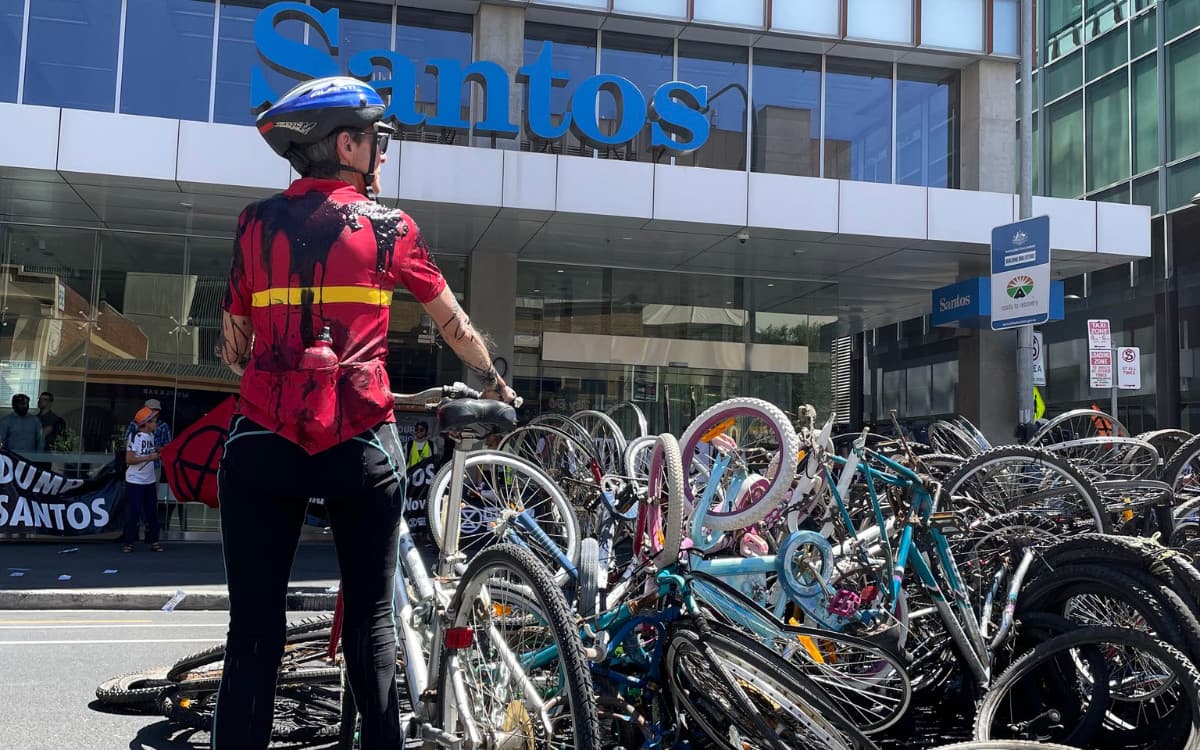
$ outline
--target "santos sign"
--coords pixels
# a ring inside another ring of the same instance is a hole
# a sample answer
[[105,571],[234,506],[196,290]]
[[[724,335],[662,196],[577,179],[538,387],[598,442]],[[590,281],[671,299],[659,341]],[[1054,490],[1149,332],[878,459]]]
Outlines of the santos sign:
[[[649,103],[631,80],[606,73],[580,81],[559,124],[552,122],[551,91],[568,83],[570,73],[553,69],[551,44],[546,42],[536,60],[519,68],[515,83],[525,86],[524,130],[543,140],[556,140],[569,131],[592,149],[623,145],[635,139],[648,120],[651,124],[651,144],[677,154],[699,149],[709,138],[710,126],[706,113],[708,88],[675,81],[659,85]],[[510,80],[503,67],[493,61],[476,61],[465,67],[456,59],[430,59],[424,69],[437,79],[437,111],[430,117],[418,112],[415,105],[417,68],[410,58],[399,52],[380,49],[359,51],[346,62],[346,72],[373,86],[389,103],[385,116],[408,128],[422,126],[462,130],[473,126],[476,135],[515,138],[521,130],[509,117]],[[338,58],[340,16],[337,7],[323,12],[299,2],[278,2],[267,7],[255,18],[254,37],[260,59],[273,69],[298,81],[342,74]],[[272,91],[259,65],[251,71],[251,109],[258,112],[284,92]],[[466,82],[481,86],[485,111],[472,123],[462,117],[459,94]],[[300,20],[310,27],[310,37],[319,37],[314,47],[282,36],[275,27],[287,20]],[[596,103],[601,96],[611,97],[617,114],[610,133],[600,124]],[[380,68],[391,77],[372,80]]]

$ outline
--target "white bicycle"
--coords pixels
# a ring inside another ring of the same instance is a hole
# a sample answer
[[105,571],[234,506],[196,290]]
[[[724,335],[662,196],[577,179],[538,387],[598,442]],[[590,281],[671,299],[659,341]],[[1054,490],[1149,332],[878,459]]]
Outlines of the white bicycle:
[[[460,513],[448,513],[442,532],[436,575],[430,576],[404,520],[400,522],[400,557],[393,604],[408,698],[406,739],[449,750],[517,750],[549,747],[600,750],[596,700],[578,627],[561,590],[553,582],[551,574],[528,550],[513,544],[494,544],[467,561],[459,551]],[[462,507],[462,489],[467,455],[482,438],[516,428],[515,408],[494,400],[480,400],[480,394],[458,383],[409,395],[395,395],[397,405],[421,405],[437,417],[439,431],[454,442],[449,507]],[[357,712],[349,688],[343,689],[342,748],[357,748]],[[536,670],[524,670],[518,654],[554,645],[560,655],[555,664]]]

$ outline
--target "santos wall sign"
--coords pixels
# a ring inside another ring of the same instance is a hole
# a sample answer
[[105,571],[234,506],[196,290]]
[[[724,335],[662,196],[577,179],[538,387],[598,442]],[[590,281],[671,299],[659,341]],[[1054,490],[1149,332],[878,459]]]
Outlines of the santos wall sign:
[[[556,125],[552,119],[551,90],[566,85],[570,73],[553,68],[551,43],[546,42],[536,60],[519,68],[515,83],[497,62],[482,60],[464,66],[456,59],[432,59],[425,62],[425,71],[437,78],[437,111],[430,117],[418,112],[415,105],[417,68],[405,54],[384,49],[362,50],[345,61],[345,72],[373,85],[390,105],[385,115],[407,128],[422,126],[460,130],[473,126],[476,135],[515,138],[521,129],[509,116],[509,95],[513,83],[525,86],[525,129],[540,139],[555,140],[570,132],[591,148],[618,146],[634,140],[649,120],[652,145],[679,154],[699,149],[709,138],[710,124],[706,114],[708,88],[673,80],[658,87],[649,103],[631,80],[607,73],[582,80],[571,97],[570,108]],[[337,8],[322,12],[301,2],[288,1],[269,5],[255,18],[254,39],[262,63],[297,81],[344,73],[338,55],[340,16]],[[256,113],[282,95],[270,87],[260,65],[251,70],[251,107]],[[483,91],[484,113],[472,123],[463,118],[459,104],[463,83],[477,83]],[[309,28],[309,45],[282,36],[276,26],[287,20],[302,20]],[[611,97],[616,109],[615,122],[607,129],[600,124],[596,103],[601,96]],[[391,78],[373,79],[382,68]]]

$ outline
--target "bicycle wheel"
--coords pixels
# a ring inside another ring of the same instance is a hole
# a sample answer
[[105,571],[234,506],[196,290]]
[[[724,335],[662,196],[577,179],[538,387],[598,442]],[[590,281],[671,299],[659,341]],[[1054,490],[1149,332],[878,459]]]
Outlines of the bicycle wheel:
[[[293,669],[322,666],[326,658],[328,643],[334,615],[330,614],[304,619],[288,625],[286,633],[287,640],[281,663],[281,672]],[[186,680],[211,678],[219,680],[225,656],[225,644],[221,643],[181,658],[167,671],[166,679],[174,683]]]
[[[576,515],[559,488],[545,473],[521,458],[501,451],[483,450],[471,452],[465,459],[466,467],[463,482],[459,549],[469,559],[490,546],[508,542],[524,545],[554,573],[556,582],[563,586],[570,576],[559,555],[573,566],[578,562],[580,533]],[[452,461],[439,470],[430,486],[427,507],[430,533],[437,545],[441,546],[449,496]]]
[[[272,735],[273,741],[304,742],[336,737],[340,730],[341,702],[340,669],[325,669],[281,674],[277,679]],[[164,690],[161,699],[161,711],[168,719],[198,730],[211,731],[220,680],[186,680]]]
[[154,710],[164,689],[173,685],[172,681],[167,679],[168,667],[159,667],[141,671],[119,675],[104,681],[96,689],[95,694],[99,703],[137,710]]
[[1179,447],[1163,467],[1162,476],[1163,481],[1170,485],[1180,502],[1200,496],[1200,434],[1187,441]]
[[751,599],[716,577],[701,573],[691,573],[690,584],[698,602],[719,621],[741,630],[784,657],[791,665],[810,677],[858,728],[868,735],[887,730],[903,717],[910,704],[912,692],[907,672],[898,659],[871,641],[842,633],[795,625],[785,625]]
[[1069,529],[1087,528],[1108,533],[1112,530],[1108,514],[1104,512],[1100,493],[1092,482],[1067,461],[1041,449],[1028,446],[1002,446],[978,455],[965,463],[947,477],[943,486],[947,495],[968,498],[991,513],[1003,513],[1018,509],[1038,513]]
[[[473,725],[488,747],[541,748],[576,748],[580,750],[600,750],[596,700],[585,654],[574,618],[560,589],[531,552],[506,543],[482,551],[472,560],[457,588],[449,610],[452,628],[472,630],[472,643],[464,649],[446,649],[441,664],[442,729],[458,734]],[[533,657],[552,648],[552,655],[543,666],[532,663]]]
[[623,401],[607,409],[605,413],[613,419],[621,428],[628,441],[632,442],[636,438],[648,436],[649,432],[647,417],[638,405],[631,401]]
[[737,447],[733,450],[734,462],[721,479],[713,500],[724,497],[737,468],[745,472],[739,498],[729,498],[729,507],[715,507],[706,514],[705,526],[717,531],[732,531],[744,528],[761,520],[785,500],[795,477],[800,447],[800,441],[790,421],[783,412],[769,402],[753,398],[734,398],[719,403],[704,411],[687,428],[680,441],[684,467],[690,477],[684,488],[686,502],[694,506],[709,484],[707,468],[711,467],[715,449],[712,441],[722,436],[733,440]]
[[981,704],[975,723],[976,739],[1015,739],[1056,741],[1087,747],[1155,748],[1159,750],[1200,747],[1200,674],[1188,659],[1176,649],[1140,631],[1106,627],[1082,627],[1048,639],[1020,657],[996,679]]
[[1046,423],[1029,441],[1030,446],[1044,446],[1049,444],[1090,437],[1128,437],[1128,431],[1115,417],[1094,409],[1076,409],[1057,416]]
[[664,667],[671,692],[681,711],[717,746],[737,750],[797,750],[801,748],[845,750],[875,746],[827,701],[802,673],[780,662],[776,653],[734,631],[725,630],[714,624],[698,622],[671,626],[667,633]]
[[685,483],[678,442],[670,433],[662,433],[657,439],[651,461],[646,499],[639,504],[635,545],[641,559],[649,559],[662,567],[678,561],[683,534],[684,488]]
[[644,486],[648,478],[650,461],[657,440],[657,436],[643,436],[631,440],[627,445],[624,458],[625,475]]
[[592,444],[599,458],[604,473],[620,473],[623,469],[623,457],[627,442],[624,432],[618,424],[608,415],[603,412],[592,410],[585,410],[573,414],[572,418],[587,430],[592,440]]

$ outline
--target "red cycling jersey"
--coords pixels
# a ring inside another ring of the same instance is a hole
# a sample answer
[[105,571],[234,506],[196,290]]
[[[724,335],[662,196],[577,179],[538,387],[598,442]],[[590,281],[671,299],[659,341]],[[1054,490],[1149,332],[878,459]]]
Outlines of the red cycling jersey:
[[[431,257],[418,227],[404,212],[370,201],[342,180],[302,179],[295,181],[285,192],[251,205],[241,213],[224,307],[227,312],[251,318],[255,337],[253,351],[241,382],[240,413],[302,447],[309,454],[317,454],[381,423],[394,420],[392,396],[385,365],[392,293],[401,284],[422,304],[438,297],[447,283]],[[327,325],[330,329],[338,364],[316,369],[299,368],[304,350]]]

